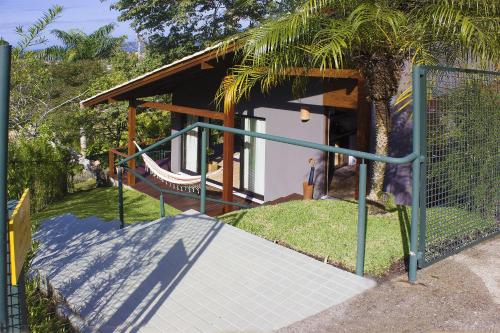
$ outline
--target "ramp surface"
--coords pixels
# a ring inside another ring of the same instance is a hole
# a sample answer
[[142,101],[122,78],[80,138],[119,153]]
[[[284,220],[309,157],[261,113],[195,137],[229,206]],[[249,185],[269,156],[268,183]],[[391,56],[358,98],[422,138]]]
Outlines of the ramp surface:
[[67,317],[83,332],[269,332],[289,325],[340,303],[374,286],[375,282],[330,266],[194,211],[189,211],[172,218],[130,226],[122,230],[117,230],[117,223],[100,221],[96,218],[80,220],[69,214],[44,222],[35,238],[41,244],[32,264],[32,273],[38,274],[65,306]]

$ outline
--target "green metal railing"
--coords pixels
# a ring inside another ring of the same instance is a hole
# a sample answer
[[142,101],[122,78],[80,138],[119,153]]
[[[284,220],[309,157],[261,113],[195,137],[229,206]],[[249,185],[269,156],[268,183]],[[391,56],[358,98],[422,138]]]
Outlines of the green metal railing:
[[[417,242],[419,202],[419,183],[420,165],[423,159],[419,154],[420,116],[416,115],[413,134],[414,144],[412,153],[403,157],[396,157],[380,156],[375,154],[330,146],[302,140],[232,128],[200,122],[193,124],[158,142],[118,162],[119,170],[118,178],[119,188],[119,201],[120,219],[123,226],[123,197],[122,184],[123,170],[127,162],[153,150],[157,147],[182,135],[196,128],[201,128],[201,169],[200,212],[205,213],[207,200],[223,203],[225,202],[219,200],[206,197],[206,165],[207,129],[215,130],[232,133],[236,135],[248,136],[276,142],[320,150],[326,152],[342,154],[356,157],[361,160],[359,178],[357,249],[356,271],[357,275],[364,275],[364,266],[366,231],[366,197],[367,169],[366,160],[395,164],[402,164],[413,163],[413,185],[412,218],[411,225],[409,279],[412,283],[416,280],[417,258],[416,254],[417,248]],[[158,187],[157,191],[166,191]],[[134,172],[128,168],[128,172]],[[138,177],[144,181],[144,177]],[[174,193],[179,195],[179,191]],[[228,204],[237,205],[235,203]]]

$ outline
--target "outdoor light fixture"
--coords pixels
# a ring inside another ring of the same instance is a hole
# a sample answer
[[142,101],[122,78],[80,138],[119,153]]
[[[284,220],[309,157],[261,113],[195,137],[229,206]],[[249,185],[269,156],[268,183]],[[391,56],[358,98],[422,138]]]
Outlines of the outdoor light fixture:
[[306,106],[301,106],[300,111],[300,118],[302,122],[306,122],[310,120],[310,111],[308,107]]

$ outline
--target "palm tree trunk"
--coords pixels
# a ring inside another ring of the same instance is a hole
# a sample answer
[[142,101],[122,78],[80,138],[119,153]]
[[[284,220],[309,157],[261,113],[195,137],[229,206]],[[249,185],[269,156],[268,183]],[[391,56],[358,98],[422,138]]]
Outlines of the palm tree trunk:
[[[391,123],[390,110],[387,103],[379,100],[374,102],[376,110],[375,121],[376,128],[375,145],[375,154],[383,156],[388,156],[389,152],[389,139],[391,128]],[[373,168],[372,183],[371,189],[368,198],[374,201],[379,201],[384,190],[383,188],[387,164],[382,162],[374,162]]]
[[[362,58],[362,67],[368,90],[369,99],[374,103],[375,109],[375,123],[376,127],[375,148],[376,155],[388,156],[389,150],[389,138],[392,126],[391,115],[391,99],[397,92],[399,81],[401,76],[402,58],[389,50],[386,50],[386,52],[367,54]],[[387,165],[387,163],[375,162],[373,166],[372,183],[371,189],[368,198],[374,201],[380,202],[384,191],[383,187]]]

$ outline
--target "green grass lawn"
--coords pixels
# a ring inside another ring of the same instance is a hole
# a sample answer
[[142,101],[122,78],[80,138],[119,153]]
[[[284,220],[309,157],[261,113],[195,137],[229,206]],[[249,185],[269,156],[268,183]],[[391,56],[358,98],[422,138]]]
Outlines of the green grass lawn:
[[[68,213],[71,213],[80,218],[95,216],[107,221],[114,220],[118,220],[118,192],[116,188],[111,187],[105,188],[97,188],[78,192],[68,195],[60,201],[52,204],[46,209],[32,216],[32,222],[35,227],[45,219]],[[130,223],[157,220],[160,216],[159,205],[159,201],[149,196],[134,190],[124,190],[124,205],[125,219],[126,223]],[[165,205],[165,211],[166,215],[174,215],[180,212],[176,209],[166,204]]]
[[[294,201],[272,206],[263,206],[249,210],[233,212],[219,217],[225,222],[252,233],[273,241],[278,241],[297,250],[322,258],[328,257],[328,260],[354,271],[356,262],[357,204],[338,200],[315,200],[313,201]],[[391,264],[403,258],[408,246],[408,235],[410,216],[410,208],[402,207],[395,212],[382,215],[368,215],[366,248],[365,271],[371,275],[380,275],[389,268]]]

